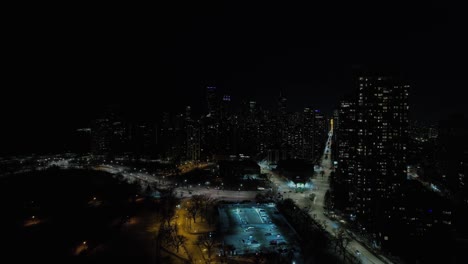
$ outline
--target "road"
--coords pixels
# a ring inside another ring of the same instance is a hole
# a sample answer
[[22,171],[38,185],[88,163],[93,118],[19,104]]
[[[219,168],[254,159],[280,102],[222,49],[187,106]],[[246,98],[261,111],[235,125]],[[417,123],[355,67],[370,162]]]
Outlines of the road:
[[[190,197],[193,195],[207,195],[213,199],[231,201],[240,201],[247,200],[254,201],[255,197],[258,192],[256,191],[243,191],[223,190],[219,190],[211,188],[209,190],[205,187],[195,187],[189,188],[181,187],[175,189],[177,197],[181,198],[185,198]],[[190,189],[191,195],[189,192]]]
[[[332,139],[333,131],[330,131],[322,158],[321,159],[321,168],[324,172],[324,174],[318,173],[315,179],[312,180],[312,187],[302,193],[296,193],[292,188],[288,187],[286,179],[277,173],[269,171],[272,175],[271,179],[273,183],[277,185],[280,193],[281,192],[285,198],[291,198],[302,208],[310,206],[309,197],[310,194],[315,194],[315,198],[313,202],[313,210],[309,211],[310,215],[316,219],[319,223],[325,223],[325,227],[328,232],[334,236],[335,230],[340,227],[340,223],[329,218],[325,215],[324,204],[324,199],[326,191],[329,190],[329,179],[332,163],[331,158],[331,150],[330,148]],[[362,263],[373,263],[371,264],[390,263],[388,262],[384,262],[367,249],[359,242],[353,238],[352,239],[348,246],[348,251],[352,254],[356,254],[357,249],[360,253],[358,256]],[[347,228],[344,225],[343,228]]]
[[113,174],[119,174],[123,176],[123,177],[131,182],[136,181],[141,184],[144,184],[141,186],[146,187],[146,184],[151,183],[157,183],[159,188],[168,188],[174,184],[169,180],[164,177],[158,176],[153,175],[142,170],[139,171],[131,170],[131,168],[125,166],[112,164],[102,164],[97,166],[92,167],[93,169],[107,172]]
[[[179,187],[174,189],[175,194],[179,198],[186,198],[190,197],[194,195],[207,195],[214,199],[220,200],[233,201],[254,200],[257,193],[257,191],[239,191],[223,190],[219,190],[212,188],[208,189],[205,187],[194,187],[189,188],[185,187]],[[145,172],[129,172],[129,169],[124,166],[111,165],[107,164],[105,165],[96,166],[95,169],[108,172],[114,174],[120,173],[124,177],[132,181],[137,181],[141,183],[151,183],[155,182],[159,184],[157,185],[162,188],[167,188],[174,185],[172,182],[166,179],[161,180],[161,177],[157,177]]]

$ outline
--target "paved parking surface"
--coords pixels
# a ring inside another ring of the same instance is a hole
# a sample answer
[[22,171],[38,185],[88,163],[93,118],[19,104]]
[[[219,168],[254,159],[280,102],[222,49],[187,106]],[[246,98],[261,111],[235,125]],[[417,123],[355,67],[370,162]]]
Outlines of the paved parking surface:
[[223,242],[227,245],[232,245],[235,249],[235,255],[241,255],[258,252],[271,251],[277,251],[286,254],[291,254],[299,257],[299,248],[297,245],[297,237],[286,221],[273,204],[229,204],[220,208],[221,224],[223,236]]

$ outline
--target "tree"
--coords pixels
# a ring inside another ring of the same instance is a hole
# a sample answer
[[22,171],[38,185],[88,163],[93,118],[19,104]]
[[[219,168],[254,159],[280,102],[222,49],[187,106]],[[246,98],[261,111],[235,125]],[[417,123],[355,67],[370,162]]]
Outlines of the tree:
[[179,247],[183,245],[187,240],[187,238],[185,236],[181,235],[175,235],[172,240],[172,243],[176,249],[177,254],[179,251]]
[[188,213],[192,216],[194,223],[196,222],[196,216],[200,214],[203,210],[203,215],[206,220],[207,215],[207,211],[208,205],[210,205],[214,200],[209,197],[210,196],[204,195],[193,195],[191,199],[188,203],[187,208]]
[[209,235],[205,235],[199,236],[199,238],[198,243],[207,249],[208,258],[211,258],[212,250],[215,245],[215,241],[212,236],[211,234],[207,234]]
[[305,200],[306,206],[308,208],[305,208],[308,213],[312,212],[314,209],[314,201],[316,197],[317,196],[313,193],[309,195],[307,199],[303,199]]
[[163,244],[167,245],[171,244],[172,240],[172,226],[165,223],[163,223],[160,228],[158,238]]
[[179,201],[176,197],[174,191],[174,189],[170,189],[163,192],[162,195],[160,210],[161,215],[165,221],[169,224],[172,219],[174,215],[174,209],[176,205]]
[[339,228],[334,230],[335,238],[335,251],[339,251],[337,250],[339,249],[343,257],[344,259],[347,247],[351,241],[351,240],[346,234],[344,229],[343,228]]
[[192,218],[194,223],[196,222],[196,217],[199,212],[200,208],[196,202],[190,201],[187,205],[187,210],[189,214],[190,214]]

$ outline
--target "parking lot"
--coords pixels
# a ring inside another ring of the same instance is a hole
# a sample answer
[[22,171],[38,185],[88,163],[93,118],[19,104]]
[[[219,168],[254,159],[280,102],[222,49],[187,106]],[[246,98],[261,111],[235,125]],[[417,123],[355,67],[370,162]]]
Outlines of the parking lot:
[[242,255],[259,252],[270,251],[277,251],[283,254],[291,255],[291,257],[299,255],[296,235],[284,218],[278,211],[274,204],[231,204],[220,207],[221,229],[223,237],[223,242],[227,245],[232,245],[235,250],[232,254]]

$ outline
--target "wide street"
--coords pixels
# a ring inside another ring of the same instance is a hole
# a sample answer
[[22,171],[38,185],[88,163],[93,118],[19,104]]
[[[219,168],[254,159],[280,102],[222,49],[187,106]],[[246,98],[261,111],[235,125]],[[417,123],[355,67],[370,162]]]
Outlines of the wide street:
[[190,197],[193,195],[207,195],[213,199],[229,201],[242,201],[246,200],[253,201],[258,191],[244,191],[224,190],[220,190],[212,188],[208,189],[205,187],[193,187],[188,189],[183,187],[175,188],[176,196],[180,198],[185,198]]
[[[325,224],[325,227],[328,232],[333,235],[335,234],[335,230],[341,226],[346,229],[346,226],[342,226],[342,224],[327,217],[324,208],[324,199],[326,191],[329,189],[329,178],[332,164],[331,157],[331,150],[330,148],[332,139],[333,131],[330,131],[321,160],[321,168],[324,172],[323,177],[321,173],[317,173],[317,177],[312,180],[312,187],[304,191],[303,193],[299,192],[296,193],[294,189],[288,186],[286,178],[272,171],[267,171],[272,174],[271,181],[277,185],[280,193],[282,193],[284,198],[292,198],[301,208],[309,207],[311,203],[308,197],[312,194],[315,194],[315,198],[312,202],[312,210],[309,211],[310,215],[315,218],[319,222]],[[352,239],[348,246],[348,250],[350,253],[358,256],[362,263],[372,263],[376,264],[385,263],[391,263],[388,261],[384,262],[369,251],[359,242],[355,238],[350,238]]]

